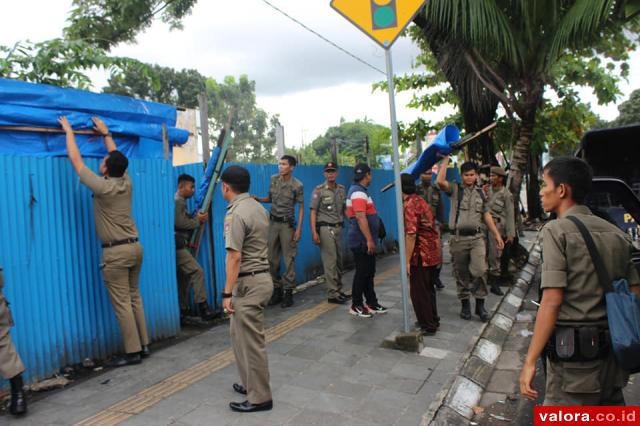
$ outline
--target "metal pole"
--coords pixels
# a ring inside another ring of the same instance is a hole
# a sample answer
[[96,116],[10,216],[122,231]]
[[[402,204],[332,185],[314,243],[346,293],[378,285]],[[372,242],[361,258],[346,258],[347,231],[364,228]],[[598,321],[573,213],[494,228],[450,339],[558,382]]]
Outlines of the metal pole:
[[398,232],[398,239],[400,256],[401,283],[404,324],[404,332],[409,333],[408,290],[408,277],[406,261],[405,233],[400,172],[398,135],[396,115],[394,85],[392,60],[390,47],[385,52],[386,65],[389,97],[392,138],[396,201],[396,205]]

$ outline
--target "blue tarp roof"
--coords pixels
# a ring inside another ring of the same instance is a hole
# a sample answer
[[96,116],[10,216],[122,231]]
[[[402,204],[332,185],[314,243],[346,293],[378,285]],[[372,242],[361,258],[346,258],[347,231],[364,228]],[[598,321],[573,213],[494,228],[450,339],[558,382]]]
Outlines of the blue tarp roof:
[[[166,123],[170,145],[180,145],[186,142],[189,136],[188,131],[175,127],[177,114],[175,107],[118,95],[102,94],[41,84],[28,83],[21,81],[0,78],[0,126],[24,126],[54,128],[60,127],[57,121],[59,116],[66,115],[75,130],[90,129],[94,126],[90,118],[97,115],[105,122],[114,136],[118,148],[130,158],[163,158],[162,125]],[[65,134],[49,134],[32,132],[8,131],[0,129],[0,155],[18,155],[39,157],[66,156]],[[83,156],[100,157],[105,155],[106,151],[101,138],[87,135],[76,135],[76,139]]]

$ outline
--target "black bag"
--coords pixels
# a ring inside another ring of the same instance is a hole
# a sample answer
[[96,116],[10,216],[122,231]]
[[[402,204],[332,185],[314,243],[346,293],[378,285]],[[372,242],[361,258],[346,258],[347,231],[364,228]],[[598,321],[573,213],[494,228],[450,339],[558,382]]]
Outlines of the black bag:
[[381,218],[378,217],[378,222],[379,220],[378,227],[378,239],[381,241],[385,239],[387,234],[385,226]]

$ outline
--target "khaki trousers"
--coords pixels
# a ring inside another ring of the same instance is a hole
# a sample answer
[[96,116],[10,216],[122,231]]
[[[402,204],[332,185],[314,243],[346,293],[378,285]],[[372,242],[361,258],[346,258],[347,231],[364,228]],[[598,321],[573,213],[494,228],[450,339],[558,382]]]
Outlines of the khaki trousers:
[[176,267],[178,278],[178,298],[181,311],[187,309],[189,302],[189,289],[194,288],[194,302],[197,304],[207,301],[207,297],[204,280],[204,271],[187,248],[176,250]]
[[334,227],[322,226],[319,228],[320,244],[320,252],[323,265],[324,273],[327,289],[328,298],[337,298],[342,290],[342,227]]
[[0,286],[0,377],[8,380],[23,372],[25,368],[15,348],[10,336],[10,329],[13,325],[12,317],[7,303],[2,295]]
[[472,296],[477,299],[484,299],[487,294],[486,278],[487,268],[486,250],[484,237],[475,235],[477,236],[452,236],[450,240],[450,252],[453,259],[453,271],[456,279],[458,298],[461,300],[467,300]]
[[149,344],[142,300],[138,289],[140,271],[143,259],[143,249],[139,243],[121,245],[103,249],[103,276],[124,342],[125,353],[133,353],[140,352],[143,346]]
[[[501,259],[503,251],[497,248],[497,244],[493,235],[487,232],[486,241],[487,239],[487,248],[488,270],[489,275],[497,277],[501,276]],[[506,235],[502,235],[503,241],[507,242],[506,241]]]
[[265,273],[238,278],[234,287],[232,303],[235,311],[231,317],[230,326],[230,332],[233,350],[241,381],[247,392],[247,400],[253,404],[257,404],[272,400],[269,372],[264,329],[264,311],[273,291],[273,286],[270,276]]
[[[285,290],[291,290],[295,288],[295,267],[294,263],[297,252],[297,244],[293,239],[295,231],[293,227],[287,223],[270,221],[268,237],[268,257],[271,275],[274,287],[279,288],[284,287]],[[281,254],[284,258],[285,272],[280,281],[280,260]]]
[[629,374],[618,366],[614,356],[612,352],[606,359],[583,362],[557,362],[547,361],[547,371],[545,397],[543,405],[561,406],[578,406],[625,405],[622,389],[627,385]]

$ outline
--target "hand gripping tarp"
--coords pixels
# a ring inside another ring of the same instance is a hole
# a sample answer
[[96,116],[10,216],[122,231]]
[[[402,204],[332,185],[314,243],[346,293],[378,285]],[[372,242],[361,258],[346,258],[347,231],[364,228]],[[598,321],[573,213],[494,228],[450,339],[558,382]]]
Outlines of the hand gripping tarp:
[[421,154],[417,161],[408,166],[402,173],[409,173],[417,180],[421,174],[430,169],[440,160],[438,154],[443,155],[447,155],[451,153],[453,149],[453,145],[460,140],[460,130],[454,125],[447,125],[441,130],[426,149]]
[[[0,78],[0,155],[17,155],[37,157],[66,156],[65,136],[61,133],[44,133],[2,130],[1,126],[22,126],[59,129],[58,116],[66,115],[75,130],[90,130],[93,126],[91,118],[96,115],[105,122],[113,135],[119,150],[130,158],[163,158],[162,125],[166,125],[169,145],[180,145],[186,142],[189,136],[188,130],[175,128],[177,114],[175,107],[158,103],[145,101],[123,96],[96,93],[41,84],[35,84]],[[107,153],[100,137],[77,134],[76,139],[83,156],[94,157],[102,157]]]

